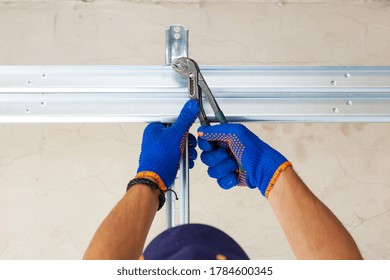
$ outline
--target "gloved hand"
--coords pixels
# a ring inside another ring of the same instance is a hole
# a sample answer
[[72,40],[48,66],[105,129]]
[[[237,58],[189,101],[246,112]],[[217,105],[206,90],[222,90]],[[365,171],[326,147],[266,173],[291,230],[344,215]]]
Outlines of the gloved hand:
[[144,131],[142,142],[138,168],[136,177],[151,177],[155,179],[159,185],[160,189],[164,191],[172,185],[176,176],[179,167],[179,163],[185,147],[185,138],[188,134],[189,149],[189,159],[190,157],[189,167],[192,168],[197,155],[195,148],[197,143],[195,136],[187,133],[189,129],[194,122],[199,112],[199,103],[195,100],[189,100],[183,107],[177,120],[172,126],[168,127],[160,123],[152,123],[147,126]]
[[[202,162],[209,166],[208,171],[210,177],[218,179],[218,183],[222,188],[227,189],[237,185],[246,185],[250,188],[258,188],[263,195],[267,197],[281,172],[291,165],[284,156],[264,142],[243,125],[239,124],[221,124],[213,126],[201,126],[198,130],[198,141],[199,147],[203,150],[201,157]],[[242,165],[240,169],[236,161],[236,159]],[[217,146],[215,143],[207,141],[217,141]],[[233,153],[235,159],[229,155]]]

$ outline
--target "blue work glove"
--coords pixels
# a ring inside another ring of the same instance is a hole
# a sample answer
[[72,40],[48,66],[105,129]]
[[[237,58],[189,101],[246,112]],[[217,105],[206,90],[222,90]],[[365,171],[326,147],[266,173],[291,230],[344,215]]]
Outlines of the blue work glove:
[[[217,179],[220,186],[225,189],[229,189],[237,185],[245,185],[251,188],[258,188],[265,197],[267,197],[281,172],[291,165],[284,156],[264,142],[243,125],[239,124],[222,124],[213,126],[201,126],[198,130],[198,145],[203,151],[201,155],[202,162],[209,166],[208,171],[209,176]],[[231,154],[235,155],[232,158]],[[215,140],[217,144],[213,143]]]
[[189,100],[182,109],[179,116],[176,121],[172,126],[168,127],[160,123],[152,123],[147,126],[144,131],[142,142],[138,168],[136,177],[151,177],[156,180],[161,190],[164,191],[172,185],[175,179],[179,166],[180,160],[184,150],[186,137],[188,134],[189,150],[189,159],[190,157],[189,167],[192,168],[197,155],[195,148],[197,143],[195,136],[187,132],[196,119],[199,112],[199,103],[195,100]]

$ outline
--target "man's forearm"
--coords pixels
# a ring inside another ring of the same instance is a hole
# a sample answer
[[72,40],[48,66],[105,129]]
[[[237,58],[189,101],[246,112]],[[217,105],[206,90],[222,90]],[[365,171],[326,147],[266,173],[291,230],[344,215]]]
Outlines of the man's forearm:
[[94,236],[84,256],[84,259],[137,259],[141,256],[144,244],[149,230],[157,210],[159,202],[158,196],[160,190],[153,190],[149,187],[144,185],[134,185],[129,190],[113,209],[101,224]]
[[336,217],[307,187],[291,167],[289,167],[281,174],[272,191],[271,191],[268,199],[284,231],[288,241],[294,253],[298,259],[362,259],[361,255],[356,244],[351,236]]

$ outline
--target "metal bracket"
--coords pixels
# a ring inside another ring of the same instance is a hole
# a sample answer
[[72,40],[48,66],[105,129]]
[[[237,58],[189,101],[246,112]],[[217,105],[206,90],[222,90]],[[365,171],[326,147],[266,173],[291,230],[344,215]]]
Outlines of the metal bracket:
[[[166,223],[168,228],[173,227],[179,224],[184,224],[189,223],[189,164],[188,143],[188,139],[186,139],[184,151],[180,164],[180,174],[179,178],[180,186],[180,190],[179,194],[180,200],[180,207],[177,209],[175,198],[171,192],[167,192],[166,196]],[[188,57],[188,29],[185,29],[184,26],[178,25],[171,25],[166,31],[166,64],[172,64],[174,59],[182,57]],[[180,219],[177,223],[177,213],[179,214]],[[175,186],[174,185],[170,187],[175,190]]]
[[171,25],[166,31],[166,64],[171,64],[175,58],[184,57],[188,57],[188,29],[186,29],[181,25]]

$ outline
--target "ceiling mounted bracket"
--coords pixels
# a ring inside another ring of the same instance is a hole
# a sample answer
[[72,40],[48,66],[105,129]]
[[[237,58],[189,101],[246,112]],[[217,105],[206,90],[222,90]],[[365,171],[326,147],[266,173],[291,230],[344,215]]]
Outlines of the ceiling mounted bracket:
[[166,64],[172,64],[173,60],[180,57],[188,57],[188,33],[190,32],[181,25],[170,25],[166,32]]
[[[179,184],[180,188],[179,194],[180,200],[180,206],[176,208],[176,202],[175,198],[172,194],[172,192],[167,192],[166,197],[167,204],[166,207],[166,223],[168,228],[170,228],[180,224],[185,224],[189,223],[189,162],[188,139],[186,139],[183,155],[180,164]],[[171,65],[176,58],[184,57],[188,57],[188,33],[190,32],[181,25],[170,25],[166,32],[166,64]],[[179,220],[177,221],[177,214],[179,214]],[[174,185],[170,188],[175,189]]]

